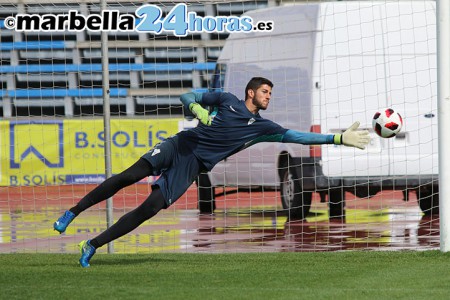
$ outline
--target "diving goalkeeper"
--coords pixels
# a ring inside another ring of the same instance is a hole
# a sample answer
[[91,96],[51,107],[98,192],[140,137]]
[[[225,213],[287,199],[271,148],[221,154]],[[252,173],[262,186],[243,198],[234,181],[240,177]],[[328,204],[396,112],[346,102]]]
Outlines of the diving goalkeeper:
[[[180,132],[160,143],[144,155],[133,165],[121,173],[107,179],[81,199],[78,203],[63,214],[54,224],[54,229],[62,234],[77,215],[90,207],[114,195],[121,189],[151,175],[160,175],[159,179],[152,185],[152,192],[141,205],[121,217],[116,223],[94,238],[80,243],[81,257],[79,261],[82,267],[89,267],[89,263],[98,248],[132,231],[145,221],[153,217],[162,209],[166,209],[180,198],[201,172],[209,171],[220,161],[258,142],[274,142],[308,144],[331,144],[344,145],[364,149],[370,139],[367,130],[358,130],[359,122],[355,123],[342,134],[332,134],[307,133],[290,130],[260,116],[259,111],[267,109],[270,101],[273,84],[269,79],[254,76],[248,83],[245,90],[245,102],[230,93],[189,93],[181,95],[181,101],[186,109],[190,110],[200,122],[196,128]],[[211,106],[215,108],[211,114],[202,106]]]

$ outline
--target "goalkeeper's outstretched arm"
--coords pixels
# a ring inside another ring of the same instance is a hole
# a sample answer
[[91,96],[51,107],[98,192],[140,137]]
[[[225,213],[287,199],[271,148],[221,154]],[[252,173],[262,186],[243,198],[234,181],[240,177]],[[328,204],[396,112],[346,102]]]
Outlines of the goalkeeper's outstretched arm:
[[293,130],[289,130],[285,133],[281,142],[286,143],[297,143],[309,145],[320,144],[332,144],[343,145],[351,147],[355,147],[363,150],[370,141],[369,131],[365,130],[358,130],[360,123],[356,122],[343,133],[341,135],[340,133],[332,135],[332,134],[324,135],[326,134],[312,133],[306,133]]

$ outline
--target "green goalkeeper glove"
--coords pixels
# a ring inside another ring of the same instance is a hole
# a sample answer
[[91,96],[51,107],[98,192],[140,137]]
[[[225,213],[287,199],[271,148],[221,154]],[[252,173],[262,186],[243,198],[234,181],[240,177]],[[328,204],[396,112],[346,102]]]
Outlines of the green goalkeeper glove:
[[360,124],[358,121],[351,126],[342,134],[335,134],[334,139],[334,143],[339,145],[344,144],[345,146],[349,146],[358,148],[364,150],[366,145],[370,142],[370,138],[368,130],[357,130]]
[[212,121],[211,116],[210,118],[208,110],[204,109],[200,104],[196,103],[192,103],[188,106],[191,111],[200,122],[205,125],[210,126]]

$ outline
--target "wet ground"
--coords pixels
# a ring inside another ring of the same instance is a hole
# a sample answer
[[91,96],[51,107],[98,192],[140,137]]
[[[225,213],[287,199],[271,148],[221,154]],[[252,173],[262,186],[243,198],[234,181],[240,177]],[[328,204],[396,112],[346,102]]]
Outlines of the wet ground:
[[[131,233],[114,242],[114,252],[120,253],[185,252],[205,252],[212,253],[233,252],[330,251],[364,249],[369,250],[423,250],[439,248],[439,216],[423,216],[413,195],[408,203],[402,200],[403,194],[395,192],[385,192],[370,199],[359,199],[352,195],[347,195],[345,220],[329,220],[326,203],[321,203],[319,198],[315,197],[310,215],[303,221],[288,220],[280,206],[279,196],[277,192],[258,192],[231,194],[217,199],[218,210],[212,215],[202,215],[197,212],[195,189],[190,189],[174,206],[162,212]],[[52,229],[52,224],[63,210],[73,205],[91,187],[87,186],[66,189],[32,188],[19,190],[5,189],[0,190],[1,199],[8,197],[9,201],[0,200],[0,253],[27,252],[72,253],[78,252],[76,245],[83,239],[92,238],[106,228],[105,205],[100,205],[83,213],[75,220],[64,234],[60,235]],[[114,198],[114,216],[115,220],[145,199],[149,189],[145,185],[127,189]],[[106,246],[99,250],[106,253]]]

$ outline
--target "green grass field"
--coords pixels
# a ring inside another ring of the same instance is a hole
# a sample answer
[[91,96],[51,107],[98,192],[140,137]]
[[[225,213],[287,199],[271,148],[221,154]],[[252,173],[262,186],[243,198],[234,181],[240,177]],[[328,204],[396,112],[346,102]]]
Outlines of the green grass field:
[[450,254],[437,251],[413,252],[359,252],[283,253],[218,254],[98,254],[92,259],[90,268],[83,269],[77,264],[79,256],[72,254],[0,254],[0,299],[75,299],[79,298],[98,299],[448,299],[450,294]]

